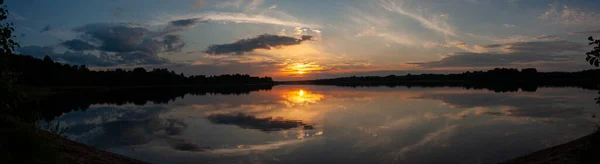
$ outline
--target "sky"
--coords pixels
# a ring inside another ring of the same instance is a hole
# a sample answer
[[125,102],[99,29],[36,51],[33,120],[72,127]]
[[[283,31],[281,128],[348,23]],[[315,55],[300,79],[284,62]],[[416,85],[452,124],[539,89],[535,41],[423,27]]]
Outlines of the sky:
[[143,67],[148,68],[167,68],[188,75],[246,74],[272,77],[276,80],[295,80],[352,76],[379,75],[415,73],[444,73],[483,70],[499,67],[518,68],[534,67],[541,71],[576,71],[594,68],[585,61],[585,52],[592,49],[587,43],[587,37],[600,35],[600,3],[595,3],[591,0],[366,0],[179,0],[64,0],[52,1],[30,0],[10,0],[5,3],[10,12],[9,21],[13,22],[16,30],[16,40],[21,43],[20,53],[41,58],[47,55],[59,62],[103,70],[107,69]]

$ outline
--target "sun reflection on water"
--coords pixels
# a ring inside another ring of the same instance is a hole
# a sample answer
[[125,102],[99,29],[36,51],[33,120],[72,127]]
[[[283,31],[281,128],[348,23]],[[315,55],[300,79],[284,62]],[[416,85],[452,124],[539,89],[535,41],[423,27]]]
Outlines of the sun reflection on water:
[[319,94],[310,92],[303,89],[298,89],[300,90],[295,90],[284,92],[282,96],[283,100],[281,102],[285,104],[289,107],[300,106],[317,103],[317,102],[322,100],[325,96],[323,94]]

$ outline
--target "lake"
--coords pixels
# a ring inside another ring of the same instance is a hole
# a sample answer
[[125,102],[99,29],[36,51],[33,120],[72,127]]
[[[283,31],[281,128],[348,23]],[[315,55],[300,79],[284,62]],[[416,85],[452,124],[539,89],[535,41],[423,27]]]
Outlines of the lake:
[[179,96],[160,103],[93,103],[85,110],[74,111],[62,114],[54,120],[69,128],[64,135],[71,139],[115,153],[154,163],[495,163],[572,140],[590,134],[600,122],[597,118],[593,118],[600,108],[594,99],[599,96],[597,91],[574,88],[539,88],[534,92],[495,92],[487,90],[469,90],[461,88],[373,87],[356,88],[348,87],[297,85],[280,85],[268,90],[253,91],[243,94],[222,94],[214,93]]

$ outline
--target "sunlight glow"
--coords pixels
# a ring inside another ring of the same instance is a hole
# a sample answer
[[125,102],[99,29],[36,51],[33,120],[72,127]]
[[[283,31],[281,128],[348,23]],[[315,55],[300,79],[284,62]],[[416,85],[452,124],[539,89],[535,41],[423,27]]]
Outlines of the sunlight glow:
[[312,63],[290,63],[285,65],[287,66],[283,68],[282,71],[283,72],[286,74],[295,75],[302,75],[317,71],[321,71],[325,69],[321,66],[311,62]]
[[285,99],[281,102],[289,107],[298,106],[303,106],[309,104],[313,104],[323,99],[325,95],[313,93],[303,90],[305,89],[300,89],[298,90],[294,90],[286,92],[281,96]]

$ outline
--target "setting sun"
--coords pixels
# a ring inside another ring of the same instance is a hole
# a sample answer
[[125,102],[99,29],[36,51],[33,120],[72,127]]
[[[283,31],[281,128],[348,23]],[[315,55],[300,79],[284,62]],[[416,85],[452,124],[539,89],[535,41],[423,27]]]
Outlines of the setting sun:
[[311,62],[312,63],[292,63],[286,64],[287,66],[282,69],[282,73],[283,72],[287,74],[298,75],[302,75],[310,73],[316,71],[321,71],[325,69],[321,66]]

